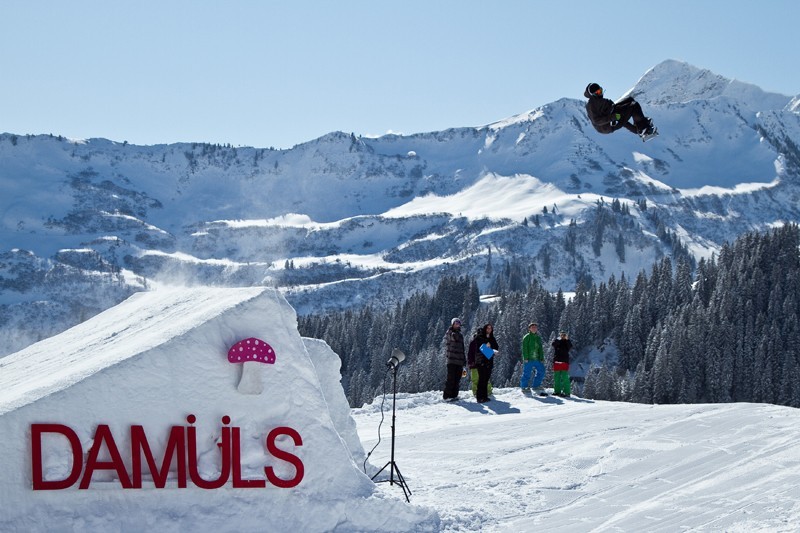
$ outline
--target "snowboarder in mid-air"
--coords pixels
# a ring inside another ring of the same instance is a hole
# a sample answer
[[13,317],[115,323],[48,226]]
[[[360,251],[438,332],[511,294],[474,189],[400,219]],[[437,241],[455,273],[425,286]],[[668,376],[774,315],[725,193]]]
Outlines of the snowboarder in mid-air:
[[[641,137],[644,142],[658,135],[657,128],[653,125],[652,120],[644,115],[641,106],[634,98],[629,96],[616,103],[603,97],[603,89],[598,83],[590,83],[586,88],[584,96],[589,99],[586,105],[587,113],[592,124],[597,131],[604,134],[611,133],[623,127]],[[633,123],[629,122],[632,118]]]

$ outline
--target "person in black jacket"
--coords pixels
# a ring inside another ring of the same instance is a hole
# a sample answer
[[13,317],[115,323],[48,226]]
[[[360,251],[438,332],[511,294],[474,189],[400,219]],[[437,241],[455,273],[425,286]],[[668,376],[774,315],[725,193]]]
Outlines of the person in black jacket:
[[567,332],[561,331],[558,338],[553,341],[552,345],[554,349],[553,369],[554,379],[554,395],[568,398],[571,394],[571,387],[569,375],[569,352],[572,347],[572,343],[568,338]]
[[458,394],[461,377],[466,365],[466,361],[463,336],[461,332],[461,321],[457,318],[453,318],[444,338],[445,342],[445,353],[447,369],[447,375],[443,393],[443,399],[447,401],[453,401],[458,399]]
[[468,359],[473,361],[478,374],[476,393],[477,402],[484,403],[489,401],[488,386],[490,380],[494,362],[494,357],[488,357],[481,349],[482,345],[486,345],[486,351],[491,350],[492,355],[498,351],[499,347],[493,333],[493,324],[487,323],[476,332],[469,346]]
[[592,124],[597,131],[604,134],[611,133],[623,127],[632,132],[644,138],[656,134],[656,129],[653,125],[652,120],[644,115],[641,106],[634,98],[629,96],[616,103],[603,97],[603,89],[598,83],[590,83],[586,88],[584,95],[588,100],[586,107],[588,116]]

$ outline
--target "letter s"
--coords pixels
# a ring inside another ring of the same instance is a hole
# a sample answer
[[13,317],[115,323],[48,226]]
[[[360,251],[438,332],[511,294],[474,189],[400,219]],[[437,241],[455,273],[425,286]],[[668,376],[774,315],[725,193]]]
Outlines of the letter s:
[[285,461],[291,464],[295,467],[296,471],[294,478],[284,480],[275,475],[274,470],[271,466],[265,467],[265,473],[270,483],[280,488],[291,488],[297,486],[302,480],[304,476],[304,466],[301,460],[296,456],[280,449],[276,446],[275,441],[279,435],[285,435],[292,438],[296,446],[302,446],[302,439],[298,432],[292,428],[288,427],[277,427],[270,432],[267,437],[266,442],[267,449],[271,455],[278,459]]

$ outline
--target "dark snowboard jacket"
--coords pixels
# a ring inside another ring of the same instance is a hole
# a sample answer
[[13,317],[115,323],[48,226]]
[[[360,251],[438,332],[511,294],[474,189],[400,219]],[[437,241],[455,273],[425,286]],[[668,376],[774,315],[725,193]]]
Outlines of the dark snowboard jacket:
[[474,368],[480,366],[493,366],[494,358],[488,360],[480,350],[480,346],[487,343],[492,349],[497,350],[500,348],[493,334],[488,337],[482,332],[478,331],[475,335],[469,345],[468,358],[469,367]]
[[572,342],[568,339],[562,339],[558,338],[551,343],[554,348],[554,363],[562,363],[569,364],[569,352],[572,347]]
[[588,93],[588,86],[583,95],[589,99],[586,105],[587,114],[594,128],[600,133],[606,134],[614,132],[618,127],[610,125],[615,119],[614,114],[614,108],[615,104],[612,100],[604,98],[600,96]]
[[447,364],[466,366],[466,361],[463,336],[460,330],[456,330],[450,327],[445,334],[445,353]]

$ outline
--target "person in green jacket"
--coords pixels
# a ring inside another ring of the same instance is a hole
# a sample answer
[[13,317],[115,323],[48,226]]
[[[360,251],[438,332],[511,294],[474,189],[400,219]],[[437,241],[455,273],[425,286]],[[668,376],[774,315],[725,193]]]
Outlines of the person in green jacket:
[[531,392],[531,386],[540,394],[545,394],[542,385],[545,376],[544,355],[542,340],[538,332],[538,326],[535,322],[528,325],[528,333],[523,337],[522,344],[522,357],[523,369],[520,388],[526,393]]

